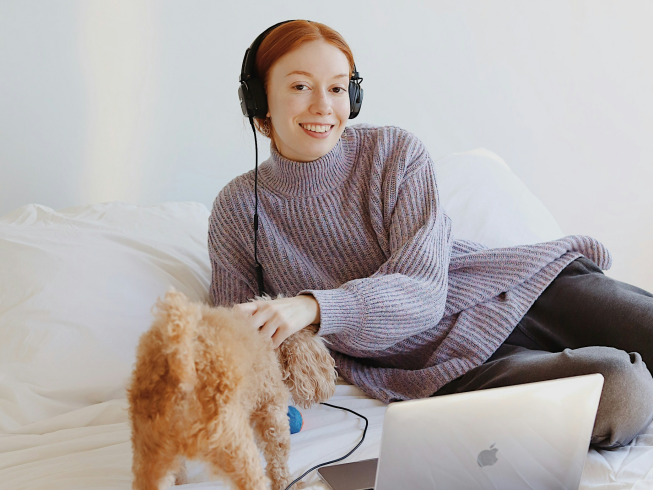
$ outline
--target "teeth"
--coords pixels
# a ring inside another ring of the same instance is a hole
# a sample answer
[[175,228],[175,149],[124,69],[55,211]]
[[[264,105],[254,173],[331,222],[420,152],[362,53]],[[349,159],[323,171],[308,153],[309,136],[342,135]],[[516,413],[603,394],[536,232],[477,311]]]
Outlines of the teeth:
[[321,133],[326,132],[332,127],[329,125],[307,125],[301,124],[302,127],[311,131]]

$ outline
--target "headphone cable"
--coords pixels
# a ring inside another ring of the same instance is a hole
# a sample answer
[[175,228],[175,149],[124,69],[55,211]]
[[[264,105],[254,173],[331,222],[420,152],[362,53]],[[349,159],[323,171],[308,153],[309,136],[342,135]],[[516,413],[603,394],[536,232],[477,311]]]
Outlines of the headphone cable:
[[365,426],[361,440],[358,443],[354,448],[345,455],[337,459],[316,465],[304,472],[301,476],[297,478],[288,485],[285,490],[289,490],[292,486],[313,470],[326,465],[340,461],[346,458],[350,455],[361,445],[365,438],[366,432],[369,424],[368,419],[364,416],[350,409],[322,402],[321,404],[335,408],[348,411],[364,419],[365,421]]
[[263,279],[263,274],[262,265],[258,262],[257,253],[258,211],[258,190],[257,186],[258,176],[258,149],[256,132],[252,115],[249,119],[254,134],[255,144],[256,163],[255,172],[255,203],[254,226],[255,235],[254,242],[254,250],[255,266],[259,291],[259,296],[263,296],[264,292]]
[[[255,203],[254,226],[255,233],[254,244],[254,253],[259,291],[259,295],[263,297],[264,289],[263,284],[262,265],[258,262],[257,253],[258,209],[258,191],[257,187],[258,167],[258,149],[256,133],[252,115],[249,119],[254,134],[256,158],[255,177]],[[350,409],[323,402],[320,404],[350,412],[364,419],[365,421],[365,426],[362,437],[358,444],[350,451],[345,455],[337,459],[316,465],[305,472],[287,486],[285,490],[289,489],[296,483],[313,470],[323,466],[328,465],[343,460],[353,453],[364,441],[369,423],[366,417]]]

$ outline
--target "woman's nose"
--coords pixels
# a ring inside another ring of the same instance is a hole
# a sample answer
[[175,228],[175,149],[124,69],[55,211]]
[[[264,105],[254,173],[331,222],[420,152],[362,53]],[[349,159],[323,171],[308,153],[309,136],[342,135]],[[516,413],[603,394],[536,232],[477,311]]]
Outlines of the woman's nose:
[[331,105],[331,99],[329,95],[326,91],[316,90],[314,93],[314,99],[312,102],[312,106],[311,108],[314,112],[322,114],[329,114],[332,112]]

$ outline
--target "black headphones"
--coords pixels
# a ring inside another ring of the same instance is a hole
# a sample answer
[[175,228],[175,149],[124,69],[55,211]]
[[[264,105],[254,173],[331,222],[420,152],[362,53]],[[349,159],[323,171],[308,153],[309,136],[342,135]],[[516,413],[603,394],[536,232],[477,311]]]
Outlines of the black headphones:
[[[257,51],[261,43],[268,33],[280,25],[295,20],[286,20],[278,23],[270,27],[258,36],[246,51],[243,61],[240,78],[239,77],[240,85],[238,91],[242,111],[245,116],[265,119],[268,111],[267,98],[264,89],[263,81],[254,74],[254,70]],[[359,114],[363,98],[363,90],[360,86],[361,80],[354,64],[353,72],[349,84],[350,112],[349,119],[353,119]]]
[[[253,121],[254,117],[265,119],[268,111],[268,105],[263,83],[254,72],[256,55],[259,46],[268,33],[280,25],[294,20],[286,20],[278,23],[270,27],[258,36],[246,51],[242,64],[238,94],[243,115],[248,117],[254,133],[256,153],[255,189],[256,202],[255,206],[254,225],[255,236],[254,245],[255,266],[259,291],[259,296],[263,296],[264,292],[263,279],[263,269],[257,258],[258,204],[257,179],[258,169],[258,151],[256,133]],[[348,90],[350,102],[350,111],[349,120],[357,117],[361,108],[363,97],[363,90],[360,86],[361,80],[354,64],[353,72],[349,82]]]

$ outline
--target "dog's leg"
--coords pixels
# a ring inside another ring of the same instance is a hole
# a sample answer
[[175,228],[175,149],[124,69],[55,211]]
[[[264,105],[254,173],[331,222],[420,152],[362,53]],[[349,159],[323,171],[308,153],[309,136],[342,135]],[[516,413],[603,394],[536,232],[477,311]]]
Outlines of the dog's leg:
[[180,456],[179,461],[179,469],[175,476],[175,480],[174,485],[183,485],[188,483],[188,477],[186,463],[186,458]]
[[274,402],[263,407],[253,414],[254,428],[262,444],[262,449],[267,462],[266,472],[272,483],[272,490],[284,490],[290,482],[291,478],[287,464],[290,452],[290,430],[287,412],[287,391],[283,390]]
[[133,452],[133,463],[132,470],[134,477],[132,485],[133,490],[162,490],[168,488],[174,481],[172,476],[176,470],[176,455],[164,453],[157,444],[146,443],[140,438],[132,440]]
[[228,431],[222,432],[203,457],[209,465],[216,476],[226,474],[236,486],[237,490],[267,490],[267,480],[264,475],[259,452],[254,439],[254,433],[248,421],[241,412],[224,417],[230,421],[231,426]]

